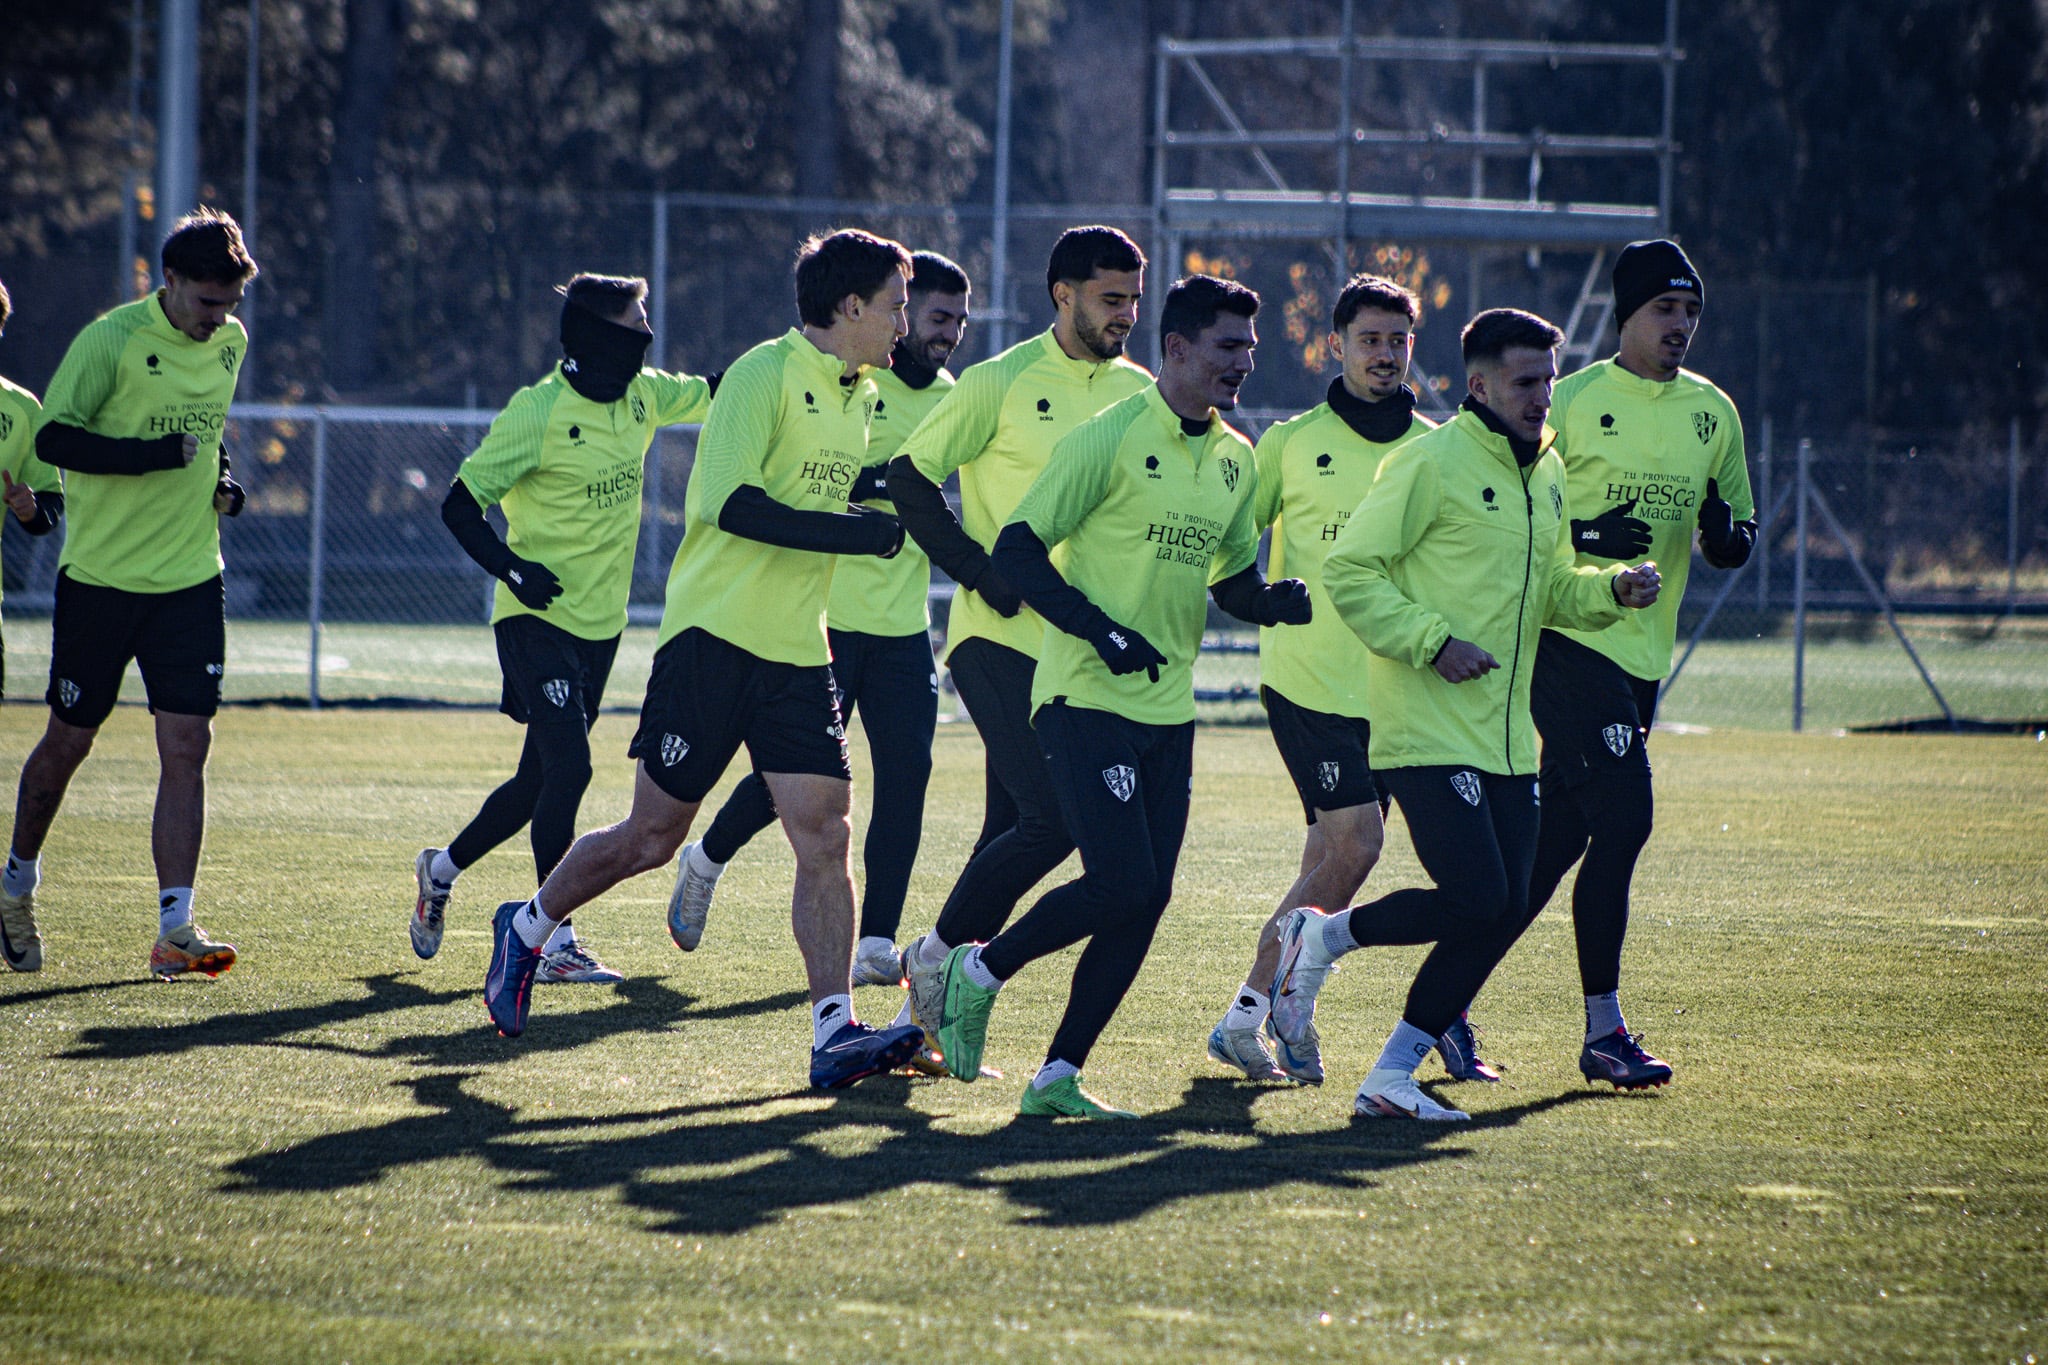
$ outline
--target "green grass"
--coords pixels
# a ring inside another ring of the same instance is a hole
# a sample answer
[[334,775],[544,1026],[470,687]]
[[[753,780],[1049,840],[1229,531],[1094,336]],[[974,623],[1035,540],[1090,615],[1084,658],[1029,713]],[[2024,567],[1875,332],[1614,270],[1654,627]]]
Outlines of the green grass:
[[[1205,729],[1179,888],[1151,960],[1088,1068],[1091,1087],[1146,1117],[1132,1125],[1027,1124],[1013,1110],[1061,1007],[1069,962],[1039,963],[1004,992],[988,1048],[1007,1081],[878,1080],[833,1097],[804,1091],[807,1025],[787,922],[788,850],[766,837],[728,873],[702,951],[680,957],[662,929],[663,875],[622,886],[577,919],[625,985],[543,988],[524,1039],[497,1039],[480,1008],[489,906],[529,885],[523,848],[499,851],[462,881],[442,955],[422,965],[405,944],[412,854],[447,837],[510,764],[517,732],[489,713],[228,712],[218,726],[200,920],[241,947],[243,962],[219,982],[145,983],[154,920],[145,831],[155,773],[142,712],[122,710],[75,783],[45,859],[46,971],[0,985],[0,1360],[1192,1360],[2018,1360],[2041,1354],[2048,1327],[2048,1123],[2036,1074],[2048,964],[2048,746],[2019,738],[1659,734],[1657,831],[1638,878],[1624,1003],[1679,1078],[1668,1091],[1622,1096],[1584,1086],[1575,1070],[1580,1011],[1568,917],[1553,909],[1492,981],[1476,1012],[1506,1084],[1431,1087],[1476,1117],[1469,1127],[1354,1124],[1350,1094],[1395,1018],[1419,949],[1354,955],[1324,993],[1331,1084],[1307,1091],[1232,1083],[1201,1047],[1299,853],[1299,810],[1263,733]],[[965,727],[945,726],[908,928],[926,926],[978,823],[979,745]],[[586,824],[623,812],[629,719],[605,717]],[[0,709],[0,762],[11,774],[41,721],[32,707]],[[1397,817],[1376,887],[1415,884],[1419,873]],[[861,992],[868,1017],[894,1011],[891,992]]]

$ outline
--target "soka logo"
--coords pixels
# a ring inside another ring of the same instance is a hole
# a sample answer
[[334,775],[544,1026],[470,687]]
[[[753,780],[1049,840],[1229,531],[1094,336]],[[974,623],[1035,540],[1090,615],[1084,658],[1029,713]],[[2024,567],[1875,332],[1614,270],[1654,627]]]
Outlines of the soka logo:
[[1466,770],[1461,770],[1450,775],[1450,782],[1456,792],[1467,804],[1476,808],[1480,802],[1482,790],[1480,780],[1476,773]]
[[541,690],[548,701],[557,708],[566,707],[570,694],[570,685],[567,679],[550,679],[543,683]]
[[1709,443],[1718,428],[1718,420],[1712,413],[1705,411],[1696,411],[1691,414],[1696,435],[1702,444]]
[[1102,775],[1109,790],[1121,802],[1128,802],[1133,793],[1135,785],[1135,771],[1130,765],[1117,765],[1103,770]]
[[1633,729],[1625,724],[1616,723],[1604,727],[1602,734],[1606,745],[1615,756],[1620,757],[1626,755],[1632,741]]
[[1226,485],[1227,490],[1234,492],[1240,473],[1238,463],[1228,456],[1220,458],[1219,467]]
[[664,733],[660,745],[660,751],[663,764],[667,767],[673,767],[686,756],[690,748],[689,743],[674,733]]
[[1320,785],[1325,792],[1335,791],[1340,773],[1340,764],[1335,761],[1322,761],[1318,768],[1318,774]]

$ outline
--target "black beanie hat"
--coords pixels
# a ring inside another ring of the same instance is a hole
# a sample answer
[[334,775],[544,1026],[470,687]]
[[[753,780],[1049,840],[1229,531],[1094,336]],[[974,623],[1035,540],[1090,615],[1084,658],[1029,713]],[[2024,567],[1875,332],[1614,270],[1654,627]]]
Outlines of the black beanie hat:
[[1704,289],[1698,273],[1681,248],[1669,240],[1633,241],[1622,250],[1613,269],[1612,278],[1616,327],[1620,326],[1645,303],[1669,290],[1691,290],[1704,302]]

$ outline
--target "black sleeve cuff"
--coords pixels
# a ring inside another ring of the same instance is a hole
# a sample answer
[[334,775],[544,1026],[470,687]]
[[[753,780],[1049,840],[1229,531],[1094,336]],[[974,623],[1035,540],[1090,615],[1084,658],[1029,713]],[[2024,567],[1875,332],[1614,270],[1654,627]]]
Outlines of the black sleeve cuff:
[[929,559],[963,587],[974,588],[989,564],[989,554],[967,534],[947,503],[942,489],[917,469],[907,456],[897,456],[887,464],[888,494],[907,533],[923,549]]

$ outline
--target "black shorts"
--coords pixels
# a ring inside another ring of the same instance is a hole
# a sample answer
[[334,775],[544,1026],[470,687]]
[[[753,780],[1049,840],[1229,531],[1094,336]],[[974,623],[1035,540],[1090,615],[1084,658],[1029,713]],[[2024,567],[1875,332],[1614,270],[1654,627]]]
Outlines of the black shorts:
[[741,745],[745,745],[755,772],[822,775],[850,781],[852,774],[830,665],[801,666],[765,660],[702,629],[690,628],[668,641],[655,655],[639,727],[628,750],[663,791],[682,802],[697,803],[715,786]]
[[1658,700],[1659,682],[1635,677],[1601,653],[1557,631],[1542,631],[1532,679],[1531,712],[1542,741],[1541,774],[1546,781],[1575,787],[1597,771],[1649,770],[1645,743]]
[[1271,688],[1261,686],[1260,693],[1275,744],[1300,797],[1308,825],[1316,824],[1316,810],[1342,810],[1372,802],[1385,806],[1389,797],[1368,763],[1369,723],[1362,719],[1326,713],[1299,706]]
[[219,574],[192,587],[164,593],[140,593],[80,583],[60,570],[55,591],[50,684],[45,699],[58,719],[80,728],[97,729],[113,711],[129,661],[137,662],[152,712],[210,717],[218,713],[224,669],[225,639],[224,582]]
[[499,620],[493,627],[504,682],[500,710],[520,724],[580,720],[587,731],[596,721],[620,639],[586,640],[534,616],[522,614]]

